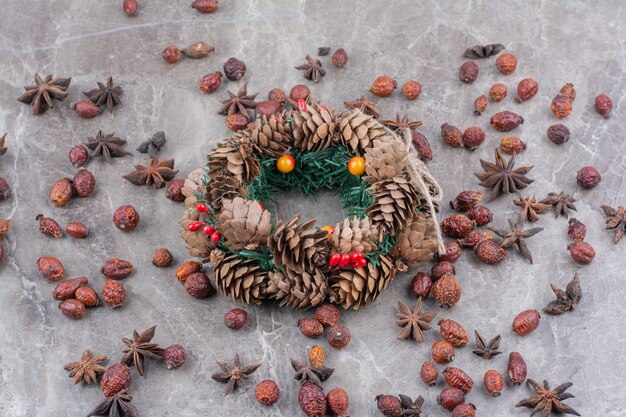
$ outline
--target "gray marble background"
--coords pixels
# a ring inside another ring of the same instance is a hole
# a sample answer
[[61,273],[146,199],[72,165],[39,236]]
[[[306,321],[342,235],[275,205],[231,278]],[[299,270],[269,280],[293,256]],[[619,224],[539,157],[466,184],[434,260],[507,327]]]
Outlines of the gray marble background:
[[[614,247],[599,206],[626,204],[624,138],[626,9],[620,1],[583,2],[409,1],[225,1],[217,14],[202,15],[189,8],[190,0],[140,1],[139,16],[130,19],[121,12],[121,1],[2,1],[0,17],[0,132],[8,131],[9,152],[0,161],[0,173],[12,186],[14,197],[0,204],[0,216],[10,218],[14,226],[7,240],[8,255],[0,269],[0,416],[84,416],[101,398],[99,387],[73,386],[62,367],[88,347],[119,361],[122,337],[157,323],[156,342],[184,344],[189,358],[183,368],[173,371],[149,362],[145,379],[133,374],[131,392],[143,416],[300,416],[289,357],[303,358],[314,341],[302,337],[295,324],[306,313],[271,306],[249,307],[250,322],[236,334],[223,325],[222,316],[234,303],[220,295],[206,300],[192,300],[173,276],[175,268],[157,269],[150,264],[152,251],[160,245],[171,248],[178,264],[188,258],[177,229],[183,207],[166,199],[163,190],[136,187],[120,177],[145,157],[137,153],[109,164],[93,159],[88,166],[98,180],[95,194],[58,209],[51,206],[47,195],[55,179],[75,173],[66,156],[71,147],[102,129],[127,139],[131,150],[156,131],[164,130],[169,140],[161,155],[175,158],[180,178],[203,163],[210,148],[228,133],[217,110],[228,89],[235,91],[245,82],[263,98],[272,87],[289,88],[303,79],[294,68],[319,46],[344,47],[351,58],[343,70],[331,67],[322,82],[311,87],[316,99],[336,108],[366,92],[375,76],[389,73],[401,82],[414,77],[424,86],[420,99],[408,103],[398,93],[387,99],[374,99],[388,118],[403,110],[425,122],[421,130],[431,141],[435,156],[429,166],[444,188],[446,202],[463,189],[478,188],[472,172],[479,170],[479,158],[491,159],[501,135],[487,126],[491,113],[507,109],[521,113],[527,121],[515,132],[529,144],[519,163],[536,165],[529,175],[536,180],[524,193],[570,192],[579,200],[576,217],[588,225],[588,240],[598,252],[594,264],[582,267],[573,263],[567,251],[567,220],[547,215],[538,223],[546,230],[528,242],[537,260],[531,266],[513,250],[504,264],[493,267],[480,265],[470,252],[455,264],[464,293],[459,305],[437,316],[458,319],[470,332],[478,328],[487,338],[501,332],[503,351],[519,351],[527,358],[530,378],[558,383],[572,380],[575,397],[567,402],[586,416],[625,416],[624,364],[624,242]],[[434,401],[443,384],[428,389],[419,380],[419,368],[438,332],[428,332],[424,344],[396,340],[395,302],[413,303],[406,290],[410,274],[399,276],[377,303],[358,312],[343,312],[342,321],[352,330],[353,342],[343,351],[328,351],[328,364],[337,369],[325,388],[344,387],[350,395],[352,416],[377,415],[374,396],[383,392],[425,396],[425,416],[448,415]],[[108,256],[132,260],[137,271],[124,281],[128,292],[127,304],[117,312],[104,307],[90,310],[83,320],[73,322],[61,315],[51,295],[53,286],[38,274],[35,261],[44,254],[60,257],[69,277],[85,275],[98,290],[104,281],[98,270]],[[458,350],[455,365],[464,368],[477,382],[468,400],[477,405],[480,416],[525,416],[529,412],[512,406],[530,393],[526,387],[506,387],[501,398],[491,399],[481,389],[482,374],[488,369],[506,370],[506,353],[489,362],[471,354],[471,346]],[[538,330],[528,337],[516,337],[509,328],[513,318],[521,309],[540,308],[552,299],[549,282],[563,287],[577,271],[585,294],[576,312],[557,317],[544,316]],[[499,41],[520,59],[517,72],[505,78],[495,70],[494,59],[479,61],[480,77],[473,85],[462,85],[456,76],[464,47]],[[23,86],[31,83],[35,72],[72,78],[68,99],[38,118],[29,107],[15,101]],[[110,75],[125,89],[122,106],[91,120],[78,119],[69,104]],[[237,350],[248,360],[264,363],[250,384],[234,395],[222,398],[223,386],[209,379],[216,359],[230,359]],[[530,103],[514,104],[513,94],[480,117],[472,115],[472,102],[495,82],[505,82],[512,93],[519,79],[530,76],[539,81],[540,91]],[[573,82],[578,92],[572,115],[564,121],[572,130],[572,141],[562,146],[550,144],[544,130],[555,121],[548,108],[551,99],[565,82]],[[332,195],[322,195],[316,200],[287,195],[279,204],[281,217],[300,211],[323,224],[337,222],[339,204]],[[230,55],[244,59],[249,69],[243,81],[226,83],[214,95],[201,94],[196,85],[202,75],[219,69]],[[488,140],[475,152],[443,146],[438,136],[439,126],[446,121],[462,128],[477,124],[485,128]],[[87,240],[52,239],[39,235],[34,217],[41,211],[63,223],[76,219],[90,226],[93,234]],[[170,42],[182,47],[200,39],[216,45],[216,52],[203,60],[166,64],[159,54]],[[141,214],[141,226],[129,235],[116,229],[110,220],[116,206],[132,203]],[[279,403],[265,409],[254,401],[254,384],[265,378],[276,379],[282,390]],[[604,175],[600,185],[589,192],[576,187],[575,171],[590,163]],[[494,226],[501,226],[518,211],[509,195],[489,205],[495,213]],[[614,100],[614,116],[606,121],[593,111],[593,98],[604,91]]]

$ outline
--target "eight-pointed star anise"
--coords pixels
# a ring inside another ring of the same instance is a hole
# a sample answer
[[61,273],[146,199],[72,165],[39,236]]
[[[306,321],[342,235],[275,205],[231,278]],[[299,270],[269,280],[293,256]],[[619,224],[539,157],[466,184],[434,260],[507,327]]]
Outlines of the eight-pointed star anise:
[[528,221],[535,222],[539,220],[539,214],[545,214],[552,206],[537,201],[535,195],[527,197],[523,197],[519,195],[518,199],[513,201],[514,204],[522,208],[520,215],[521,218]]
[[626,230],[626,209],[624,206],[620,206],[616,209],[607,205],[602,205],[601,207],[606,217],[607,217],[605,229],[615,229],[614,244],[618,244],[624,234]]
[[35,85],[27,86],[24,87],[25,91],[17,100],[23,103],[33,105],[33,114],[37,115],[42,114],[49,108],[52,108],[54,99],[62,101],[69,95],[66,91],[70,84],[72,78],[55,78],[51,75],[46,76],[43,80],[38,73],[35,76]]
[[577,411],[568,405],[561,402],[575,396],[565,391],[573,385],[570,381],[560,385],[551,390],[547,380],[543,380],[543,387],[531,379],[526,380],[536,394],[520,401],[516,405],[516,407],[523,407],[532,408],[531,417],[536,414],[541,417],[545,417],[549,416],[551,412],[565,414],[580,415]]
[[488,162],[481,159],[480,162],[485,173],[475,173],[475,175],[480,181],[479,185],[492,189],[488,200],[492,200],[500,194],[506,194],[513,193],[525,188],[534,181],[525,176],[534,166],[527,166],[514,169],[516,156],[515,153],[507,163],[498,149],[496,147],[495,152],[495,163]]
[[412,130],[422,125],[422,121],[419,120],[409,121],[408,114],[406,111],[402,117],[397,113],[395,121],[390,119],[386,120],[380,120],[380,122],[388,127],[396,133],[401,134],[408,128]]
[[110,397],[106,398],[89,413],[87,417],[139,417],[139,412],[135,406],[131,404],[132,396],[125,390],[123,390],[118,393]]
[[105,106],[111,113],[113,106],[121,104],[120,98],[123,93],[122,87],[113,85],[112,75],[108,79],[106,86],[103,83],[97,82],[98,88],[83,93],[90,101],[99,106]]
[[291,364],[293,368],[296,373],[294,378],[302,384],[306,381],[310,381],[316,385],[321,386],[323,381],[326,381],[333,373],[335,369],[322,366],[313,366],[311,365],[307,366],[303,363],[295,359],[291,358]]
[[248,117],[247,109],[253,109],[256,105],[255,99],[258,93],[247,95],[247,83],[245,83],[235,95],[230,91],[228,91],[229,99],[223,101],[222,107],[218,110],[218,114],[225,115],[229,115],[238,113]]
[[116,137],[114,133],[104,135],[101,129],[94,138],[89,137],[87,142],[85,144],[92,152],[92,156],[97,157],[103,157],[108,162],[110,162],[110,158],[115,157],[122,157],[126,155],[130,155],[132,154],[121,147],[127,143],[126,140]]
[[486,359],[490,359],[502,353],[503,352],[498,351],[499,345],[501,339],[500,335],[495,336],[488,342],[476,331],[475,330],[476,346],[471,352]]
[[577,211],[575,206],[573,203],[577,201],[572,197],[572,196],[561,191],[560,193],[553,192],[549,193],[547,197],[539,202],[545,204],[555,207],[555,217],[562,215],[567,218],[569,214],[569,210]]
[[142,164],[135,165],[135,171],[132,172],[123,176],[123,178],[136,185],[151,185],[157,189],[164,187],[166,182],[170,181],[174,178],[178,171],[173,169],[175,161],[174,159],[166,159],[160,160],[155,156],[150,159],[150,165]]
[[411,337],[418,342],[423,342],[424,340],[423,330],[430,330],[432,327],[430,323],[436,315],[436,312],[428,311],[421,311],[422,298],[420,297],[417,301],[415,306],[412,311],[407,306],[401,302],[398,302],[398,311],[396,314],[396,324],[403,328],[397,338],[401,340]]
[[255,364],[243,367],[241,362],[239,354],[238,352],[234,358],[232,365],[221,361],[216,361],[216,362],[223,372],[214,373],[211,378],[218,382],[227,384],[224,395],[227,395],[231,393],[241,385],[245,380],[249,379],[249,376],[257,370],[262,364]]
[[68,372],[70,378],[72,378],[74,385],[82,381],[87,384],[96,383],[98,376],[102,375],[107,370],[103,365],[109,359],[104,355],[93,355],[91,351],[87,348],[83,353],[80,361],[67,363],[64,365],[64,369]]
[[424,402],[424,398],[420,395],[419,395],[414,402],[411,398],[403,394],[399,394],[398,396],[401,402],[401,406],[403,410],[402,415],[404,417],[420,417],[422,411],[422,407]]
[[380,116],[380,112],[374,103],[368,100],[364,94],[361,97],[355,100],[345,101],[344,104],[347,108],[352,109],[358,109],[364,113],[364,114],[374,116],[372,117],[377,118]]
[[124,337],[121,341],[129,348],[122,351],[124,354],[120,362],[133,367],[134,365],[139,375],[143,376],[145,367],[144,364],[145,357],[146,357],[156,360],[161,360],[164,349],[155,343],[151,343],[152,338],[154,337],[156,326],[152,326],[139,334],[134,329],[132,340]]
[[577,305],[580,301],[582,297],[582,291],[577,273],[574,278],[568,283],[565,290],[559,288],[552,284],[551,287],[556,297],[556,299],[548,304],[543,310],[545,313],[552,315],[559,315],[567,311],[574,310]]
[[524,221],[522,218],[518,217],[515,221],[508,219],[510,230],[507,231],[493,227],[487,228],[503,239],[500,244],[504,249],[516,244],[521,254],[532,264],[533,262],[532,255],[526,244],[525,239],[529,238],[543,230],[543,227],[536,227],[528,229],[524,229]]
[[161,149],[167,141],[165,135],[163,131],[160,131],[155,133],[152,137],[141,143],[137,149],[140,153],[146,153],[150,156],[156,156]]
[[322,68],[322,65],[320,61],[311,57],[308,54],[306,57],[307,63],[295,67],[296,69],[304,71],[304,78],[313,81],[314,83],[318,83],[322,77],[326,75],[326,70]]

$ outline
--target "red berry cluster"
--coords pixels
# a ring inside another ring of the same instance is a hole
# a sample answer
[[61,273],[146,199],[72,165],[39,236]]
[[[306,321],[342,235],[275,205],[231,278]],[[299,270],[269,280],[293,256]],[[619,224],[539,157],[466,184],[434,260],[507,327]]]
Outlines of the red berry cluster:
[[364,257],[362,252],[353,252],[350,254],[342,254],[336,253],[332,254],[329,260],[329,267],[332,269],[339,269],[347,266],[354,268],[358,268],[366,266],[368,260]]
[[[195,232],[202,228],[203,233],[210,237],[213,242],[219,242],[221,238],[221,233],[215,230],[213,226],[200,221],[196,221],[190,223],[187,227],[189,231]],[[202,213],[209,213],[209,210],[206,204],[200,202],[196,204],[196,210]]]

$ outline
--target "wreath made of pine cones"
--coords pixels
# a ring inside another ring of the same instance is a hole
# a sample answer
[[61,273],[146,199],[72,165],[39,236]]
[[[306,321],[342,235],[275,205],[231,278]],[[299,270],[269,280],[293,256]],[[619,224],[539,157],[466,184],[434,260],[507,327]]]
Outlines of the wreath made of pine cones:
[[[325,301],[356,309],[375,300],[397,274],[428,260],[442,245],[435,214],[438,186],[421,162],[420,171],[428,174],[419,187],[411,173],[409,151],[405,141],[389,130],[373,117],[356,110],[338,113],[318,104],[312,104],[307,108],[288,111],[269,117],[258,118],[245,129],[219,143],[208,156],[207,166],[190,172],[183,189],[188,208],[180,222],[183,229],[181,235],[191,256],[212,264],[214,284],[223,294],[246,304],[272,300],[297,308],[313,307]],[[350,215],[332,228],[318,229],[314,220],[302,220],[299,214],[286,221],[275,219],[264,207],[274,193],[285,189],[310,194],[322,188],[336,190]],[[296,163],[294,171],[286,174],[276,170],[276,159],[283,155],[292,155]],[[357,154],[365,158],[365,173],[361,176],[350,174],[347,162]],[[220,232],[216,239],[213,230]]]

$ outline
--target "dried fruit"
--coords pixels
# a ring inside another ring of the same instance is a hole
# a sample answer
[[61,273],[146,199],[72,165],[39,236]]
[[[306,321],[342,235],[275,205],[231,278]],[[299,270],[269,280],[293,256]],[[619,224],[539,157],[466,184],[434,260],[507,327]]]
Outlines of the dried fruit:
[[464,394],[468,394],[472,389],[474,385],[474,382],[470,376],[465,373],[462,369],[454,367],[447,367],[443,370],[442,375],[445,381],[452,387],[457,388],[464,392]]
[[492,397],[496,397],[500,396],[503,388],[504,382],[503,378],[498,371],[494,370],[489,370],[485,372],[483,380],[483,384],[487,393]]
[[328,405],[328,409],[339,417],[348,417],[347,415],[349,404],[349,398],[347,394],[344,389],[340,388],[335,388],[328,392],[326,397]]
[[327,340],[330,346],[336,349],[341,349],[347,346],[351,342],[351,337],[349,329],[344,326],[336,325],[331,327],[328,331],[327,336]]
[[475,417],[475,412],[476,408],[473,404],[469,403],[470,404],[460,404],[454,408],[453,413],[452,411],[451,417]]
[[130,386],[131,378],[130,370],[126,365],[119,363],[111,365],[107,368],[103,375],[101,383],[101,388],[104,396],[108,398],[113,396],[126,389]]
[[256,386],[255,391],[255,396],[258,402],[263,405],[268,406],[272,405],[278,400],[280,395],[280,391],[278,385],[274,381],[270,380],[263,380]]
[[303,335],[310,338],[315,338],[323,334],[324,330],[323,326],[317,319],[308,317],[298,320],[298,326]]
[[105,106],[109,112],[112,112],[113,106],[121,104],[121,97],[123,94],[123,89],[119,86],[114,86],[113,80],[110,75],[105,86],[105,84],[98,82],[98,88],[82,93],[91,101],[98,106],[102,107]]
[[580,241],[572,243],[567,247],[573,260],[580,264],[588,264],[592,262],[595,256],[595,250],[591,245],[586,242]]
[[320,367],[324,365],[325,359],[325,355],[324,351],[322,347],[318,345],[313,345],[308,353],[308,357],[310,366],[315,367]]
[[475,331],[476,347],[471,352],[486,359],[491,359],[496,356],[503,352],[498,351],[499,345],[501,338],[500,334],[494,337],[487,343],[477,331]]
[[117,280],[107,279],[104,283],[101,291],[102,299],[110,308],[115,309],[119,308],[125,300],[126,296],[126,292],[125,288],[123,284]]
[[401,302],[398,302],[398,311],[396,314],[396,324],[403,329],[397,337],[400,340],[411,338],[418,342],[424,342],[424,337],[423,330],[429,330],[433,327],[429,324],[433,320],[437,313],[432,311],[421,311],[422,298],[418,298],[415,307],[411,311],[406,305]]
[[291,364],[293,368],[296,372],[294,379],[302,383],[309,381],[319,386],[333,374],[334,369],[326,367],[322,365],[315,365],[305,366],[305,364],[295,359],[291,358]]
[[184,283],[185,288],[188,293],[192,296],[198,298],[205,298],[211,296],[215,294],[215,290],[212,286],[209,277],[203,272],[195,272],[187,277]]
[[219,7],[219,0],[194,0],[191,7],[202,13],[212,13],[216,11]]
[[0,201],[3,201],[7,199],[11,196],[11,190],[9,185],[5,179],[1,177],[0,178]]
[[415,275],[412,280],[410,284],[410,290],[412,295],[417,298],[421,297],[425,299],[430,294],[432,286],[432,279],[431,275],[425,272],[420,272]]
[[440,279],[445,273],[455,274],[455,267],[451,262],[447,261],[438,261],[432,266],[431,271],[432,277],[436,280]]
[[505,49],[504,45],[500,44],[489,44],[485,45],[476,45],[472,47],[465,50],[463,56],[467,58],[474,59],[488,58],[488,57],[497,55],[500,52]]
[[138,9],[137,0],[124,0],[123,3],[123,10],[126,15],[130,17],[135,15]]
[[403,96],[409,100],[414,100],[418,98],[421,93],[421,86],[418,82],[413,80],[409,80],[403,85],[402,92]]
[[78,222],[71,222],[66,225],[66,233],[71,236],[75,238],[86,238],[89,234],[89,228],[82,223]]
[[9,232],[11,224],[10,220],[9,220],[5,218],[4,219],[0,219],[0,239],[2,239],[6,237]]
[[451,146],[455,147],[459,147],[463,146],[462,132],[456,127],[446,123],[441,126],[441,136],[445,143]]
[[242,328],[246,324],[247,318],[247,313],[245,310],[238,308],[233,308],[226,313],[224,317],[224,322],[227,327],[233,330],[238,330]]
[[110,162],[110,158],[115,157],[122,157],[127,155],[131,155],[131,153],[126,151],[121,147],[127,143],[127,141],[116,137],[114,133],[105,135],[100,129],[95,138],[88,137],[88,141],[85,145],[92,151],[92,156],[97,157],[103,157],[105,161]]
[[515,221],[508,219],[509,227],[508,231],[492,227],[487,228],[503,239],[499,244],[504,248],[508,248],[514,245],[516,245],[520,253],[532,264],[533,262],[532,254],[528,248],[525,239],[533,236],[544,229],[540,227],[536,227],[528,229],[525,229],[524,220],[519,217],[517,217]]
[[173,260],[173,256],[170,251],[166,248],[159,248],[154,251],[153,255],[152,260],[153,265],[160,267],[168,267],[172,264]]
[[306,380],[300,389],[298,396],[298,400],[300,407],[307,417],[321,417],[325,415],[327,411],[327,403],[326,398],[321,387]]
[[425,361],[422,365],[420,372],[420,376],[423,382],[429,386],[435,386],[437,379],[438,375],[438,371],[436,367],[433,363],[429,361]]
[[434,361],[440,364],[448,363],[454,361],[455,357],[454,347],[448,342],[444,340],[438,340],[433,343],[431,347],[431,356]]
[[450,237],[458,238],[462,238],[466,236],[474,229],[475,223],[471,220],[465,215],[461,214],[452,214],[444,219],[440,224],[442,232],[446,235]]
[[180,282],[184,283],[189,275],[202,270],[202,265],[201,263],[191,260],[187,261],[178,267],[176,271],[176,277]]
[[585,166],[578,171],[576,179],[578,184],[581,188],[587,189],[591,189],[598,185],[601,180],[601,174],[597,170],[597,169],[591,166]]
[[568,223],[568,236],[575,241],[584,241],[586,234],[586,226],[581,222],[574,218],[571,218]]
[[338,323],[340,314],[339,309],[334,305],[329,303],[325,303],[316,307],[314,315],[317,320],[324,326],[334,326]]
[[397,83],[391,76],[383,75],[376,78],[372,84],[370,88],[370,92],[380,97],[389,97],[397,87]]
[[202,92],[209,94],[213,92],[219,88],[221,84],[222,73],[218,71],[207,74],[200,79],[199,83],[199,87]]
[[64,365],[64,369],[68,371],[68,375],[74,384],[78,384],[81,381],[88,385],[97,382],[98,377],[102,375],[107,370],[103,365],[109,359],[104,355],[93,355],[91,351],[88,349],[83,352],[80,361],[67,363]]
[[453,262],[459,259],[462,253],[460,245],[457,242],[452,241],[444,243],[445,250],[445,254],[440,254],[436,255],[436,259],[440,261],[444,261]]
[[101,270],[102,274],[109,279],[121,279],[126,277],[130,275],[133,271],[133,265],[131,262],[115,258],[111,258],[106,260]]
[[113,217],[113,221],[117,228],[124,231],[129,232],[135,229],[139,223],[139,214],[132,205],[122,205],[115,210]]
[[543,310],[543,311],[551,315],[559,315],[568,311],[574,310],[582,297],[582,290],[580,286],[580,282],[576,273],[573,279],[568,283],[566,289],[562,290],[552,284],[551,285],[552,290],[556,296],[556,299],[548,304]]
[[226,117],[226,125],[231,131],[236,132],[247,128],[248,124],[248,117],[241,114],[231,114]]
[[55,78],[51,75],[47,75],[43,80],[37,72],[34,77],[35,79],[35,85],[27,86],[24,87],[25,91],[17,100],[21,102],[33,106],[33,115],[39,115],[45,113],[47,109],[53,107],[53,100],[63,101],[68,96],[67,89],[71,83],[71,78]]
[[70,178],[61,178],[54,183],[50,191],[50,200],[53,205],[57,207],[61,207],[68,203],[72,197],[74,192]]
[[487,108],[488,107],[488,103],[487,96],[483,94],[483,95],[479,96],[474,102],[474,113],[476,116],[480,116]]
[[100,300],[96,292],[93,288],[87,287],[81,287],[76,289],[75,295],[76,299],[80,301],[87,307],[93,307],[99,304]]
[[456,196],[454,200],[449,203],[451,208],[460,211],[467,211],[474,207],[477,203],[481,201],[484,196],[483,192],[471,190],[465,190],[460,193]]
[[516,57],[511,54],[507,53],[499,56],[496,61],[496,68],[504,75],[509,75],[515,71],[517,67],[518,62]]
[[464,146],[471,150],[475,150],[484,142],[485,138],[485,133],[483,129],[478,126],[473,126],[468,128],[463,132],[462,139]]
[[500,83],[496,83],[490,88],[489,92],[489,96],[494,102],[498,102],[504,99],[507,95],[507,88],[505,84]]
[[453,320],[449,319],[443,319],[438,322],[438,324],[440,327],[440,332],[444,340],[445,340],[455,347],[462,347],[466,345],[468,341],[468,337],[467,333],[461,324]]
[[134,166],[135,170],[123,176],[124,179],[136,185],[151,185],[156,189],[163,188],[168,181],[172,180],[178,171],[174,169],[175,159],[163,159],[159,160],[157,156],[151,157],[149,165],[143,164],[138,164]]
[[84,316],[85,312],[85,305],[80,301],[76,299],[68,299],[59,304],[59,308],[65,316],[75,320],[80,319]]
[[570,414],[580,416],[580,413],[568,405],[563,403],[563,400],[574,397],[572,394],[566,393],[566,390],[573,385],[571,382],[564,383],[551,390],[547,380],[543,380],[543,387],[529,378],[528,383],[532,388],[534,392],[533,396],[522,400],[517,403],[515,407],[527,407],[533,409],[532,415],[539,412],[544,416],[549,416],[552,412],[560,414]]
[[569,214],[569,210],[577,211],[575,206],[573,203],[577,201],[570,195],[563,192],[558,193],[550,192],[547,197],[539,202],[553,206],[554,206],[555,210],[555,217],[562,215],[567,218]]
[[526,378],[527,374],[527,366],[522,356],[517,352],[511,352],[509,355],[507,370],[507,374],[510,381],[512,383],[515,385],[521,385]]
[[615,229],[614,239],[613,240],[614,244],[618,244],[624,234],[626,230],[626,210],[624,206],[620,206],[616,209],[607,205],[601,205],[604,214],[607,218],[605,222],[605,229],[609,230],[611,229]]
[[459,78],[462,82],[467,83],[473,83],[477,79],[479,71],[478,66],[472,61],[467,61],[460,66],[459,71]]
[[459,301],[461,294],[461,288],[454,275],[450,273],[446,273],[438,280],[434,284],[432,290],[432,295],[439,304],[441,308],[449,308],[450,306],[454,305]]
[[572,109],[571,100],[563,95],[558,95],[552,100],[550,108],[553,114],[556,118],[561,119],[565,118],[571,113]]
[[512,328],[515,333],[521,336],[528,334],[535,330],[539,325],[541,316],[537,310],[525,310],[517,315],[514,319],[512,324]]
[[528,100],[535,96],[538,91],[538,85],[534,79],[530,78],[525,78],[520,81],[517,88],[517,93],[516,102],[520,103]]
[[83,165],[87,162],[89,158],[89,154],[87,148],[83,144],[79,145],[72,147],[69,153],[69,159],[74,167],[79,167]]
[[309,103],[311,95],[310,89],[306,85],[302,84],[295,84],[290,91],[290,102],[295,105],[299,100],[303,100],[305,103]]
[[437,403],[446,409],[452,411],[457,405],[465,403],[465,396],[462,390],[452,387],[447,388],[443,389],[436,399]]
[[162,360],[163,349],[158,344],[151,342],[155,334],[156,326],[153,326],[139,333],[135,330],[133,331],[132,340],[128,338],[122,338],[122,343],[128,347],[122,351],[123,356],[120,362],[128,366],[134,366],[140,376],[144,376],[145,368],[144,362],[146,357],[156,360]]
[[595,99],[595,108],[597,112],[605,118],[609,118],[613,105],[611,99],[605,94],[599,94]]
[[494,264],[498,263],[502,261],[506,258],[506,250],[501,246],[490,240],[483,240],[476,244],[474,248],[476,256],[485,264]]
[[184,347],[179,344],[173,344],[164,349],[162,353],[162,359],[166,365],[167,369],[173,369],[181,367],[184,363],[186,359],[186,353]]
[[95,178],[91,172],[83,168],[81,168],[74,176],[72,180],[72,184],[75,194],[80,197],[87,197],[91,195],[95,187],[96,182]]
[[63,232],[61,228],[57,222],[51,218],[47,217],[46,218],[43,214],[39,214],[36,216],[36,220],[39,221],[39,230],[42,234],[56,238],[59,238],[63,236]]
[[182,50],[181,49],[181,53],[187,57],[193,59],[198,59],[203,58],[207,56],[215,50],[214,46],[202,41],[198,41],[200,42],[195,42],[190,45]]
[[411,130],[412,139],[413,147],[417,150],[419,158],[423,160],[432,160],[433,154],[431,147],[428,140],[424,135],[419,132],[415,130]]
[[264,117],[269,119],[272,116],[280,112],[281,106],[279,102],[270,100],[257,103],[254,109],[255,116],[262,119]]
[[91,101],[86,99],[82,99],[72,104],[72,108],[79,117],[84,118],[92,118],[98,115],[102,112],[102,109]]
[[523,197],[519,195],[518,199],[512,201],[514,204],[522,209],[520,217],[528,221],[535,222],[539,220],[539,215],[547,213],[551,209],[551,205],[545,204],[537,201],[535,195],[527,197]]
[[501,132],[508,132],[514,129],[524,122],[523,118],[515,113],[508,111],[503,111],[493,115],[490,120],[490,123],[493,128]]
[[307,55],[306,56],[306,63],[295,67],[296,69],[304,71],[304,78],[312,81],[317,84],[326,74],[326,70],[322,68],[322,65],[320,61]]
[[147,153],[151,157],[156,156],[164,146],[166,144],[167,140],[163,131],[160,131],[155,133],[149,138],[143,142],[136,148],[138,152],[143,153]]
[[37,266],[42,275],[47,279],[53,281],[57,281],[61,279],[64,275],[64,268],[61,262],[57,258],[49,256],[42,256],[37,261]]
[[223,68],[225,76],[231,81],[236,81],[242,78],[245,74],[246,70],[246,66],[244,62],[234,57],[231,57],[224,63]]
[[376,399],[377,405],[378,410],[386,417],[402,417],[403,411],[400,399],[398,397],[391,395],[379,395],[374,399]]
[[343,48],[339,48],[333,53],[332,58],[332,63],[338,68],[343,68],[347,62],[348,60],[348,56],[346,52]]
[[469,219],[474,221],[477,226],[484,226],[492,221],[492,213],[487,207],[478,205],[473,207],[468,211],[467,215]]
[[70,299],[75,297],[75,293],[78,288],[88,285],[88,279],[85,277],[78,277],[59,282],[56,286],[53,291],[53,298],[56,300],[65,300]]
[[285,93],[282,89],[278,88],[273,88],[275,89],[270,90],[268,94],[268,100],[273,101],[279,103],[279,107],[280,106],[284,105],[286,101],[286,97]]

